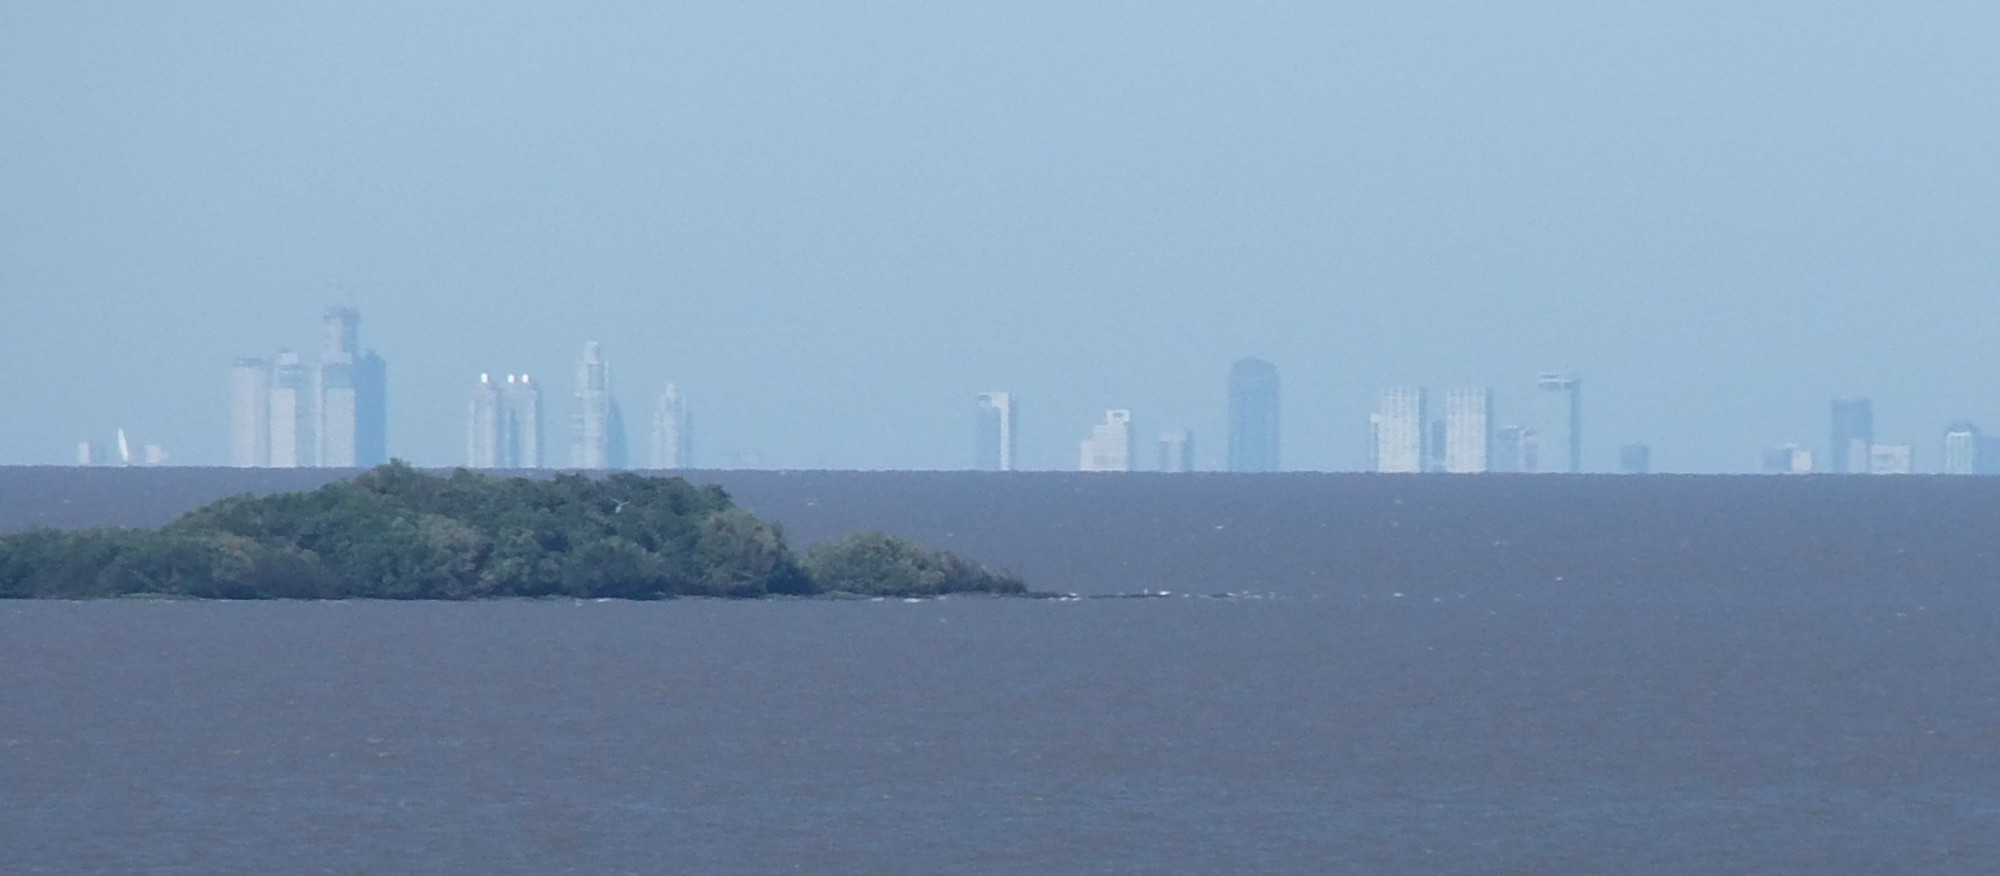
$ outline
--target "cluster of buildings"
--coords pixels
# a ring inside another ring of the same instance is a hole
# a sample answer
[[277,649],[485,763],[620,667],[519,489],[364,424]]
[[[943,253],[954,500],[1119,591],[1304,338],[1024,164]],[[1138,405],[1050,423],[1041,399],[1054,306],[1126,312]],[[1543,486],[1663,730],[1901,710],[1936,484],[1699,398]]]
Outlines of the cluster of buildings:
[[[1493,390],[1483,387],[1454,388],[1443,391],[1440,416],[1432,394],[1424,387],[1394,387],[1379,389],[1375,409],[1370,418],[1371,471],[1387,473],[1582,472],[1582,404],[1580,380],[1574,374],[1544,373],[1535,380],[1530,416],[1526,423],[1503,425],[1496,420]],[[1625,471],[1641,474],[1650,469],[1650,450],[1641,445],[1628,445],[1620,455]]]
[[77,443],[75,461],[76,466],[90,466],[111,465],[126,466],[139,465],[154,466],[166,464],[168,454],[162,445],[149,443],[136,448],[124,429],[118,428],[113,442],[84,441]]
[[[1761,471],[1776,474],[1834,473],[1839,474],[1910,474],[1916,471],[1916,451],[1911,443],[1877,442],[1872,401],[1866,398],[1839,398],[1831,401],[1828,452],[1821,458],[1799,444],[1786,444],[1766,450],[1763,455]],[[1948,425],[1941,439],[1939,472],[1946,474],[2000,474],[2000,436],[1986,436],[1971,421],[1959,420]]]
[[[236,360],[230,375],[229,463],[239,467],[367,467],[387,462],[386,365],[381,356],[360,346],[358,311],[335,305],[324,310],[319,355],[310,361],[293,351]],[[1525,416],[1503,423],[1496,415],[1494,392],[1488,387],[1454,387],[1435,393],[1420,385],[1381,388],[1369,417],[1369,470],[1386,473],[1583,472],[1581,382],[1575,374],[1552,372],[1536,376]],[[546,438],[542,384],[527,373],[479,373],[467,401],[465,466],[477,469],[537,469],[558,465],[586,471],[633,467],[623,412],[613,393],[612,370],[599,343],[588,342],[575,363],[567,459],[550,460]],[[1828,445],[1822,455],[1795,443],[1771,448],[1763,453],[1761,470],[1767,473],[1912,473],[1917,459],[1912,444],[1877,442],[1871,400],[1843,397],[1832,402]],[[1225,471],[1247,473],[1280,471],[1280,381],[1277,367],[1259,358],[1243,358],[1229,368]],[[1107,409],[1078,443],[1077,470],[1089,472],[1187,472],[1196,469],[1194,433],[1182,428],[1158,432],[1142,453],[1131,409]],[[977,394],[972,468],[1008,472],[1018,469],[1019,397],[1010,391]],[[686,401],[671,380],[654,396],[646,431],[646,465],[657,470],[691,467],[691,422]],[[1969,421],[1952,422],[1943,435],[1939,470],[1948,474],[2000,474],[2000,436],[1985,436]],[[156,444],[135,449],[121,428],[114,453],[106,443],[78,444],[77,464],[161,464],[167,453]],[[1650,472],[1651,448],[1637,443],[1620,447],[1618,472]]]
[[[537,469],[545,467],[541,386],[528,374],[509,374],[500,379],[482,372],[474,386],[468,407],[466,466],[475,469]],[[586,342],[575,368],[574,393],[575,413],[571,422],[568,468],[584,470],[624,469],[631,465],[624,414],[613,394],[611,369],[598,342]],[[689,468],[691,434],[688,409],[676,385],[670,380],[656,397],[650,424],[649,461],[651,469]]]
[[240,358],[233,365],[230,380],[229,462],[234,467],[369,467],[387,462],[386,365],[381,357],[359,345],[359,312],[348,306],[326,308],[322,321],[322,345],[317,361],[308,362],[296,351],[282,351],[270,358]]
[[[1441,416],[1429,390],[1418,386],[1380,389],[1370,421],[1371,470],[1384,473],[1581,472],[1581,383],[1574,375],[1550,373],[1536,379],[1534,417],[1525,425],[1499,425],[1494,413],[1493,393],[1488,388],[1457,388],[1442,392]],[[1226,471],[1246,473],[1280,471],[1280,382],[1277,368],[1265,360],[1245,357],[1232,365],[1228,379]],[[1014,470],[1017,403],[1012,393],[995,391],[978,395],[973,467],[983,470]],[[1089,472],[1130,472],[1142,468],[1130,409],[1110,409],[1080,443],[1078,470]],[[1179,429],[1158,433],[1151,470],[1162,472],[1193,471],[1193,433]],[[1642,472],[1650,469],[1650,448],[1634,443],[1621,450],[1622,470]]]

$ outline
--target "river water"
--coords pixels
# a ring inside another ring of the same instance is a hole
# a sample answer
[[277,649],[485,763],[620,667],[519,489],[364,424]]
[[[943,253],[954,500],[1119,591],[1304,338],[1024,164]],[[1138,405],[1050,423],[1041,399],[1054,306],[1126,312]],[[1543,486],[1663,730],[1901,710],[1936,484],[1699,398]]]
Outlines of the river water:
[[1703,589],[1648,596],[1555,588],[1532,592],[1468,586],[1429,591],[1062,601],[973,598],[918,602],[0,603],[0,874],[487,873],[1987,873],[2000,865],[2000,649],[1987,596],[1932,603],[1904,595]]

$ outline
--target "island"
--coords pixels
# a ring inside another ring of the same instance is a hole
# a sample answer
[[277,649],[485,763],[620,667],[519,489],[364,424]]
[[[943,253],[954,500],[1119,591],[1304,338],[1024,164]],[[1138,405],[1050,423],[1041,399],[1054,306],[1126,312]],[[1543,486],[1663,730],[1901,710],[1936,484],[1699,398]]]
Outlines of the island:
[[655,599],[691,596],[738,598],[832,595],[923,597],[960,593],[1025,594],[1025,584],[1017,577],[945,551],[930,551],[897,536],[870,531],[814,545],[801,555],[789,546],[780,527],[736,506],[724,490],[679,478],[620,473],[600,478],[566,473],[543,479],[489,476],[464,470],[438,476],[397,461],[311,491],[225,498],[187,513],[158,529],[36,530],[0,535],[0,598],[86,599],[141,595],[226,599],[350,599],[459,600],[516,597]]

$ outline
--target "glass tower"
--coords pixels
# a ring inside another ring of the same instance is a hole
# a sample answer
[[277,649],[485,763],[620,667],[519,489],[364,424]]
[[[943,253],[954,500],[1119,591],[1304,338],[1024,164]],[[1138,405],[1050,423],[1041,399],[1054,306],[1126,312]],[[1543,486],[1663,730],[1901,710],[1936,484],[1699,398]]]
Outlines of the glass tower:
[[1233,472],[1270,472],[1279,470],[1279,432],[1280,388],[1278,372],[1271,363],[1257,358],[1243,358],[1232,364],[1229,376],[1227,454],[1227,470]]
[[993,391],[978,394],[974,446],[974,469],[985,471],[1014,471],[1016,466],[1015,453],[1016,406],[1012,393]]
[[1830,441],[1828,461],[1828,471],[1835,473],[1866,473],[1870,471],[1870,457],[1874,443],[1872,404],[1868,398],[1838,398],[1831,403]]
[[1544,373],[1537,377],[1535,433],[1537,437],[1537,460],[1540,471],[1574,473],[1582,472],[1580,380],[1574,374]]

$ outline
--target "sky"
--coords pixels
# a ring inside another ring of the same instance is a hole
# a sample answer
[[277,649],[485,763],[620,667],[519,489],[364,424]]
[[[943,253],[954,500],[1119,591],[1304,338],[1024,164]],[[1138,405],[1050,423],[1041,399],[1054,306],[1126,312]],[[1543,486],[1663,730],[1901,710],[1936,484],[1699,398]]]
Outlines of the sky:
[[0,4],[0,368],[0,464],[54,464],[120,428],[192,465],[227,459],[227,372],[234,358],[314,348],[320,310],[334,300],[360,307],[362,341],[389,360],[391,453],[424,465],[463,463],[466,399],[479,372],[529,372],[545,383],[554,462],[564,459],[572,367],[585,341],[601,342],[638,449],[650,399],[671,378],[690,402],[700,465],[793,468],[959,468],[970,464],[975,393],[1016,392],[1024,467],[1074,468],[1078,444],[1107,407],[1132,408],[1140,438],[1187,427],[1203,466],[1222,462],[1227,367],[1252,354],[1280,368],[1286,468],[1363,468],[1374,392],[1385,385],[1491,386],[1502,424],[1527,417],[1536,373],[1572,370],[1583,379],[1585,467],[1614,468],[1620,443],[1648,442],[1662,471],[1751,471],[1767,445],[1827,442],[1829,398],[1873,397],[1879,440],[1914,443],[1919,469],[1936,468],[1944,426],[1963,417],[2000,429],[2000,51],[2000,5],[1968,2],[1402,3],[664,3],[368,2],[141,4],[81,2]]

